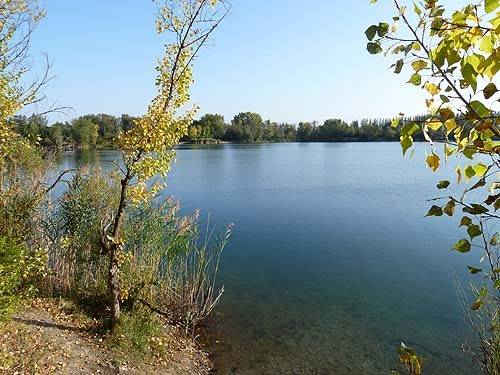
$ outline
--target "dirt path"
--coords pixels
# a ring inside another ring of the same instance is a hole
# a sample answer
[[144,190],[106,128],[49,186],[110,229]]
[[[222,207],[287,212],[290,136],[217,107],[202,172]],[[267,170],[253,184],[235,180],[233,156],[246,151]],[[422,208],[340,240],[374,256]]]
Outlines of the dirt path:
[[150,374],[183,375],[194,374],[205,375],[209,374],[211,365],[206,355],[202,352],[189,340],[182,339],[171,329],[171,340],[162,357],[147,360],[141,359],[131,359],[122,353],[118,353],[107,348],[102,339],[97,336],[89,334],[88,325],[76,323],[74,317],[63,312],[56,305],[44,303],[35,303],[13,317],[9,323],[0,326],[0,374],[7,374],[114,374]]

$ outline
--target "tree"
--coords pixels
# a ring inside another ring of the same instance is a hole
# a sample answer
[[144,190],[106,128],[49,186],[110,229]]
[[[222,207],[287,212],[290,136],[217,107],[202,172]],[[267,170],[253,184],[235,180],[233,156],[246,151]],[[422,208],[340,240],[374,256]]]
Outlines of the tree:
[[0,171],[2,182],[2,189],[10,186],[6,179],[14,174],[9,170],[12,164],[19,165],[24,158],[31,154],[32,148],[28,141],[15,131],[13,117],[18,111],[27,106],[42,99],[38,96],[40,88],[47,82],[47,70],[42,78],[38,81],[26,82],[22,86],[21,81],[25,74],[30,69],[31,63],[29,53],[30,36],[44,15],[35,0],[11,0],[3,3],[0,7]]
[[96,145],[99,134],[98,132],[99,126],[86,117],[81,117],[72,121],[73,140],[78,147],[83,149],[94,148]]
[[63,126],[62,124],[56,123],[49,128],[49,135],[50,145],[58,150],[61,150],[64,146],[65,141],[64,137]]
[[120,126],[122,131],[128,131],[133,128],[135,121],[139,120],[138,119],[138,118],[130,116],[127,114],[122,114],[122,116],[120,118]]
[[262,118],[259,114],[251,112],[243,112],[238,114],[233,118],[228,134],[231,134],[231,138],[239,142],[243,142],[248,143],[262,140],[263,130],[263,122]]
[[303,123],[305,122],[300,122],[298,126],[297,133],[297,140],[305,142],[310,141],[313,133],[313,128],[310,122]]
[[224,120],[224,116],[217,114],[206,114],[198,120],[194,121],[190,127],[189,132],[189,137],[192,139],[205,138],[222,139],[224,135],[226,126]]
[[196,112],[196,107],[183,111],[189,100],[189,91],[193,80],[192,64],[199,51],[227,13],[229,9],[222,9],[222,15],[218,13],[224,6],[223,1],[209,0],[163,0],[157,2],[158,12],[156,28],[159,35],[168,32],[173,34],[173,41],[166,44],[164,57],[158,62],[156,84],[157,92],[150,104],[145,115],[133,121],[132,127],[119,136],[119,145],[123,155],[124,167],[117,167],[121,173],[120,182],[119,202],[110,221],[104,224],[101,230],[101,249],[109,258],[108,279],[112,327],[116,327],[120,317],[120,294],[121,290],[119,260],[124,245],[121,235],[125,212],[130,205],[150,201],[154,195],[163,185],[148,186],[148,182],[156,176],[165,177],[175,156],[174,148],[182,137],[185,136]]
[[[410,72],[408,84],[423,88],[429,94],[425,102],[430,115],[425,119],[408,121],[398,116],[392,122],[392,127],[401,126],[400,137],[403,155],[413,146],[414,137],[420,133],[429,142],[429,148],[426,163],[433,171],[438,170],[443,162],[454,156],[463,164],[456,167],[456,182],[442,181],[436,187],[444,193],[435,200],[427,216],[448,216],[461,215],[460,225],[467,233],[453,245],[452,249],[458,253],[477,252],[477,262],[468,266],[469,273],[479,276],[473,290],[474,296],[470,315],[477,337],[476,345],[469,348],[476,362],[486,374],[500,374],[500,236],[497,231],[500,217],[496,214],[500,205],[500,182],[497,175],[500,171],[499,94],[496,83],[500,69],[500,2],[496,0],[479,1],[449,12],[435,0],[427,0],[412,4],[412,12],[398,0],[393,0],[396,13],[391,26],[385,22],[370,26],[365,33],[368,39],[367,50],[372,54],[382,53],[385,49],[387,55],[395,56],[394,72],[400,74],[406,66]],[[397,29],[401,23],[403,30]]]
[[100,114],[96,115],[90,114],[82,117],[98,125],[98,135],[99,141],[102,145],[107,146],[112,145],[121,133],[120,120],[113,116],[106,114]]
[[329,119],[324,122],[324,124],[318,128],[318,133],[322,140],[327,140],[329,141],[344,138],[350,137],[352,134],[351,130],[349,127],[349,125],[340,119]]

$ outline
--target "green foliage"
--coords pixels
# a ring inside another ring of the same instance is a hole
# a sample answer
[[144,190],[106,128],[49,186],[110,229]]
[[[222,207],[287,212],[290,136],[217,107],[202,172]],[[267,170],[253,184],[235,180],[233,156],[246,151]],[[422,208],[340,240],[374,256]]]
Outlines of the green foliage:
[[263,130],[264,124],[262,118],[259,114],[250,112],[242,112],[235,116],[232,121],[231,125],[228,129],[229,138],[237,140],[239,142],[248,143],[263,140]]
[[72,121],[73,137],[74,141],[77,147],[84,149],[93,148],[96,146],[99,133],[98,132],[98,125],[87,118],[79,118]]
[[[167,320],[191,329],[207,317],[217,303],[222,291],[215,286],[220,257],[231,232],[226,232],[222,238],[204,241],[200,237],[198,216],[180,216],[178,205],[170,200],[160,205],[145,203],[127,210],[121,236],[124,245],[119,257],[120,298],[126,311],[132,311],[145,303],[162,313]],[[55,206],[45,224],[46,234],[51,240],[49,248],[49,273],[46,282],[51,292],[72,297],[84,304],[92,301],[102,304],[95,309],[103,311],[108,302],[107,290],[109,261],[100,244],[102,224],[116,209],[118,202],[117,180],[112,180],[96,171],[85,173],[80,171],[73,176],[65,193]],[[135,319],[132,313],[124,319]]]
[[189,126],[188,135],[189,140],[196,140],[202,138],[218,139],[219,140],[224,137],[225,129],[226,126],[224,120],[224,116],[217,114],[206,114],[199,119],[200,120],[196,120]]
[[28,251],[25,245],[14,240],[0,235],[0,321],[8,318],[14,310],[21,299],[29,295],[35,291],[35,281],[45,273],[46,259],[46,253],[43,251]]
[[[199,120],[195,120],[189,127],[188,132],[181,140],[198,143],[208,143],[221,140],[235,143],[250,142],[291,142],[295,141],[310,142],[361,141],[400,141],[399,131],[402,123],[423,121],[430,116],[417,116],[410,118],[363,119],[349,123],[339,119],[328,119],[322,125],[315,122],[299,122],[297,126],[289,123],[279,123],[267,120],[259,122],[258,131],[251,130],[256,127],[250,122],[238,122],[238,125],[224,123],[224,118],[217,114],[205,114]],[[46,120],[42,118],[33,119],[23,116],[16,116],[13,121],[16,129],[25,139],[36,139],[39,144],[44,147],[59,150],[92,147],[79,144],[79,130],[74,128],[74,124],[79,124],[81,120],[90,121],[99,128],[94,148],[118,148],[118,137],[124,132],[131,129],[136,118],[125,115],[117,117],[106,114],[87,114],[71,122],[62,123],[58,122],[47,127]],[[409,147],[416,141],[425,141],[424,135],[417,126],[413,130]],[[457,123],[453,117],[445,124],[447,128],[456,127]],[[442,137],[436,129],[429,129],[429,134],[433,137]]]
[[118,204],[117,187],[117,181],[103,176],[99,171],[91,171],[87,174],[79,170],[68,183],[68,188],[46,220],[45,227],[47,236],[52,240],[49,253],[51,261],[50,273],[47,281],[51,290],[58,292],[69,293],[80,298],[93,298],[102,300],[107,288],[107,258],[101,253],[100,240],[101,222],[110,216]]
[[122,295],[129,305],[133,305],[142,300],[155,307],[157,311],[163,311],[169,320],[191,330],[207,317],[219,301],[223,290],[216,287],[216,280],[221,256],[232,232],[232,226],[229,226],[224,234],[217,238],[201,238],[199,224],[198,214],[183,217],[179,215],[179,206],[170,200],[159,206],[142,206],[133,210],[127,218],[124,229],[125,240],[126,244],[122,263],[123,279]]
[[[462,217],[460,226],[465,228],[467,237],[457,241],[452,249],[460,253],[475,253],[482,267],[468,266],[469,273],[482,277],[476,281],[482,286],[473,289],[475,302],[470,305],[475,314],[472,320],[478,340],[476,349],[471,351],[483,371],[488,374],[500,374],[499,336],[491,333],[497,331],[500,300],[499,286],[500,272],[500,251],[496,233],[500,217],[495,214],[500,207],[498,174],[500,170],[500,120],[498,116],[498,90],[495,83],[500,73],[500,2],[496,0],[487,0],[467,5],[459,9],[449,11],[436,0],[425,0],[421,4],[413,3],[413,15],[400,1],[394,0],[397,13],[393,18],[394,24],[388,29],[373,25],[366,30],[368,40],[367,49],[369,53],[384,53],[395,58],[395,73],[402,73],[404,65],[410,70],[408,83],[423,88],[430,97],[425,100],[429,115],[425,120],[402,125],[400,141],[404,153],[413,146],[413,133],[405,130],[415,128],[416,133],[421,132],[429,143],[430,152],[426,160],[428,167],[435,171],[441,167],[442,154],[446,162],[454,154],[466,163],[456,168],[457,179],[456,185],[466,182],[462,194],[440,198],[447,204],[432,206],[426,216],[453,216],[458,209],[470,215]],[[437,189],[449,189],[451,182],[442,181],[437,185]],[[438,152],[435,140],[442,141],[445,145],[442,153]],[[486,313],[481,312],[486,304],[491,309]],[[484,324],[480,327],[474,323],[477,318]],[[398,29],[399,24],[403,24],[404,31]]]
[[162,328],[162,323],[156,314],[146,307],[137,305],[131,311],[125,311],[122,315],[118,325],[109,338],[109,344],[113,347],[115,347],[126,353],[144,355],[150,354],[150,347],[155,336]]

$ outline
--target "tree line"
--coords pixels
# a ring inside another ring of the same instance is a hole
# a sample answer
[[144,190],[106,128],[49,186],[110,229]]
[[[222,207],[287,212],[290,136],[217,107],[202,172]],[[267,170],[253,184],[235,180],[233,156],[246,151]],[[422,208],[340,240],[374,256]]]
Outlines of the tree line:
[[[349,123],[340,119],[328,119],[321,124],[315,121],[295,124],[274,122],[270,120],[264,120],[260,114],[252,112],[241,112],[234,117],[228,124],[221,114],[205,114],[200,119],[193,121],[182,141],[194,143],[213,143],[221,141],[240,143],[267,142],[324,142],[347,141],[400,141],[400,126],[394,126],[390,118],[356,120]],[[36,115],[30,116],[18,115],[13,118],[14,126],[18,133],[32,142],[38,142],[41,146],[60,150],[77,149],[106,148],[116,148],[118,136],[132,127],[137,118],[123,113],[120,117],[107,114],[88,114],[65,122],[56,122],[50,125],[45,117]],[[407,119],[413,121],[424,121],[426,116],[417,116]],[[415,140],[423,140],[423,135],[415,134]]]

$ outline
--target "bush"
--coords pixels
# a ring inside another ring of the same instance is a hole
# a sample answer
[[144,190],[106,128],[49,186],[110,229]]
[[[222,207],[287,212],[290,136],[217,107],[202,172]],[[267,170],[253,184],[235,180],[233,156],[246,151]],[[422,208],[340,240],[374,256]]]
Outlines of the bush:
[[46,221],[46,232],[51,241],[49,256],[49,262],[50,272],[48,280],[49,290],[54,293],[70,293],[83,299],[101,297],[106,294],[107,284],[107,257],[102,254],[99,240],[102,222],[109,216],[116,202],[114,181],[104,177],[99,173],[94,173],[90,176],[80,171],[69,182],[67,190],[58,202]]
[[[216,280],[221,254],[231,234],[231,227],[219,238],[200,238],[198,215],[184,216],[179,215],[179,205],[169,200],[162,205],[150,204],[128,207],[120,240],[123,244],[119,252],[119,266],[120,292],[125,319],[131,319],[134,312],[141,306],[162,315],[172,323],[180,324],[187,329],[192,329],[208,316],[218,302],[223,290],[216,289]],[[73,296],[83,302],[90,300],[102,302],[101,311],[106,308],[109,258],[103,253],[100,240],[104,230],[103,223],[110,222],[111,214],[118,203],[116,181],[97,173],[86,175],[79,171],[68,185],[68,189],[56,206],[46,226],[48,235],[52,241],[49,253],[49,292]]]
[[44,274],[46,262],[46,253],[43,251],[29,252],[24,244],[20,244],[6,237],[0,236],[0,320],[4,320],[9,317],[21,298],[35,291],[34,285],[38,278]]
[[28,294],[35,290],[35,284],[39,282],[46,269],[46,246],[40,226],[42,215],[42,202],[44,197],[45,187],[40,183],[45,175],[46,167],[41,154],[38,149],[32,146],[17,135],[8,146],[8,152],[4,152],[3,156],[0,160],[0,302],[0,319],[4,320],[11,314],[19,301]]

